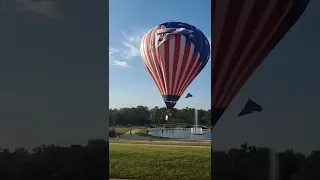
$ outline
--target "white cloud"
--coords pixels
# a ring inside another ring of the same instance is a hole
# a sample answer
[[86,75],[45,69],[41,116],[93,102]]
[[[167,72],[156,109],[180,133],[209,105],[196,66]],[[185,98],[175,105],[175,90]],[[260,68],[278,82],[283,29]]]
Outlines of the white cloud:
[[125,59],[130,59],[141,56],[140,55],[140,45],[143,35],[147,32],[143,30],[139,30],[141,31],[138,31],[129,35],[128,34],[126,31],[122,32],[123,38],[123,43],[122,41],[123,48],[120,54],[121,57]]
[[[114,65],[124,67],[130,67],[128,63],[128,61],[137,57],[140,57],[140,45],[143,35],[148,31],[145,29],[141,29],[136,31],[128,33],[129,32],[123,31],[122,33],[122,37],[120,38],[122,42],[120,47],[113,47],[111,46],[109,50],[109,61],[111,65]],[[207,37],[211,48],[211,36],[207,35],[206,37]],[[116,60],[115,57],[116,57],[122,60]],[[210,56],[209,63],[211,60],[211,54]]]
[[112,65],[120,66],[126,68],[130,68],[130,67],[127,62],[123,61],[120,61],[114,60],[114,64]]
[[44,1],[34,2],[30,0],[16,0],[16,2],[18,5],[17,10],[22,11],[32,12],[52,18],[56,19],[60,19],[61,18],[61,14],[56,7],[54,2],[50,1]]
[[119,53],[121,51],[119,49],[113,48],[109,48],[109,56],[110,56],[115,53]]
[[119,66],[125,68],[130,68],[129,64],[128,63],[124,61],[120,61],[116,60],[112,54],[115,52],[113,51],[110,52],[110,48],[109,50],[109,63],[114,66]]
[[[127,68],[130,67],[127,61],[141,56],[140,53],[140,45],[143,35],[148,31],[140,30],[132,33],[128,33],[124,31],[122,33],[122,42],[121,47],[111,47],[109,50],[109,60],[110,64]],[[113,57],[118,57],[122,60],[117,60]]]

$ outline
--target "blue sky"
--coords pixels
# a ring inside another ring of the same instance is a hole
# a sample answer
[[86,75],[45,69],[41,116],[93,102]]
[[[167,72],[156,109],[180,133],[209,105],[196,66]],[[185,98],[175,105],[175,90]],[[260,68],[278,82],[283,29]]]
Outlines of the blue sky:
[[[320,148],[320,144],[314,137],[319,136],[319,108],[320,96],[319,69],[320,65],[319,42],[320,25],[317,21],[320,17],[319,9],[320,5],[319,1],[312,1],[300,19],[268,56],[233,100],[216,126],[213,139],[216,148],[229,148],[237,146],[245,141],[251,144],[267,146],[280,150],[290,147],[302,152]],[[167,21],[183,21],[196,26],[210,37],[210,2],[206,0],[196,1],[174,1],[164,0],[156,4],[152,1],[142,0],[110,0],[110,48],[119,48],[122,55],[114,53],[113,59],[127,63],[132,68],[125,68],[110,64],[110,107],[135,106],[140,104],[150,106],[163,106],[164,104],[157,89],[143,65],[139,54],[138,41],[131,51],[123,46],[123,42],[129,42],[130,36],[133,43],[137,37],[141,38],[142,32],[160,23]],[[210,108],[210,65],[209,63],[186,91],[194,94],[194,99],[188,102],[183,99],[177,104],[178,109],[185,106],[199,108]],[[253,114],[239,118],[235,118],[249,97],[251,98],[263,107],[263,112]],[[122,36],[124,31],[127,36]],[[133,53],[134,57],[128,58]]]
[[[138,0],[131,1],[125,0],[110,0],[109,35],[109,86],[110,108],[129,107],[140,105],[151,107],[157,106],[164,107],[164,102],[155,84],[143,64],[140,54],[140,40],[145,32],[160,23],[171,21],[181,21],[196,26],[210,39],[210,0],[204,0],[200,3],[197,1],[190,1],[186,3],[182,0],[170,1],[172,0],[164,0],[155,5],[154,1]],[[177,104],[176,108],[190,107],[195,108],[209,109],[211,104],[210,95],[210,68],[211,64],[209,60],[207,65],[191,84],[183,96],[188,92],[194,95],[193,99],[187,99],[181,98]]]

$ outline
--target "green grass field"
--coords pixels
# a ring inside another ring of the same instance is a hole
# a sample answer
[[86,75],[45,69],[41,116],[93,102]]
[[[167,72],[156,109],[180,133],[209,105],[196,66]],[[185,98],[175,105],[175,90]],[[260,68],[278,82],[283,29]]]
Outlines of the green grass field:
[[120,143],[110,143],[109,154],[109,168],[110,178],[125,178],[130,179],[153,180],[210,180],[210,168],[211,162],[210,148],[189,147],[169,146],[151,146],[138,144]]
[[121,127],[119,128],[115,128],[116,132],[120,134],[123,134],[131,130],[132,128]]
[[210,148],[211,146],[211,142],[186,142],[180,141],[182,142],[174,141],[159,141],[155,140],[151,141],[140,141],[136,140],[124,141],[110,140],[110,143],[116,143],[121,144],[119,143],[126,144],[134,144],[139,145],[137,144],[146,145],[163,145],[180,146],[197,146]]

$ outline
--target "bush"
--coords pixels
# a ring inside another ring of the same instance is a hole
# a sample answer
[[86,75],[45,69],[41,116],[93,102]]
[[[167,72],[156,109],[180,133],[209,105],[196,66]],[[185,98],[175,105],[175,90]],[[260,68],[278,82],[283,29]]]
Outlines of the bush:
[[113,128],[111,129],[109,129],[109,137],[116,137],[117,135],[117,133],[115,129]]

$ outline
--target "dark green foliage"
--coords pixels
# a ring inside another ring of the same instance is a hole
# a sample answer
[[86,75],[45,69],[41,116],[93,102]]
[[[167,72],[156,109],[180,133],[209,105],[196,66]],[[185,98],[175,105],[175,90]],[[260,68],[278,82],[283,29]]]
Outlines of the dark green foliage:
[[[171,121],[166,121],[165,116],[169,114],[166,108],[161,108],[157,107],[157,106],[151,109],[147,107],[143,106],[138,106],[130,108],[110,109],[109,112],[109,121],[110,125],[139,125],[154,124],[158,124],[175,123],[194,124],[195,109],[194,108],[174,109],[170,110],[171,117]],[[211,109],[207,110],[199,109],[198,112],[198,119],[199,125],[203,125],[210,126],[211,124]]]
[[117,135],[116,129],[112,128],[110,129],[109,130],[109,137],[116,137]]
[[88,146],[72,145],[69,147],[62,147],[51,145],[48,146],[44,145],[34,148],[32,152],[28,153],[26,149],[22,148],[18,148],[11,152],[4,148],[0,153],[0,179],[7,180],[41,179],[46,180],[58,179],[61,180],[73,178],[80,179],[108,179],[108,156],[109,146],[107,141],[100,140],[89,141]]

